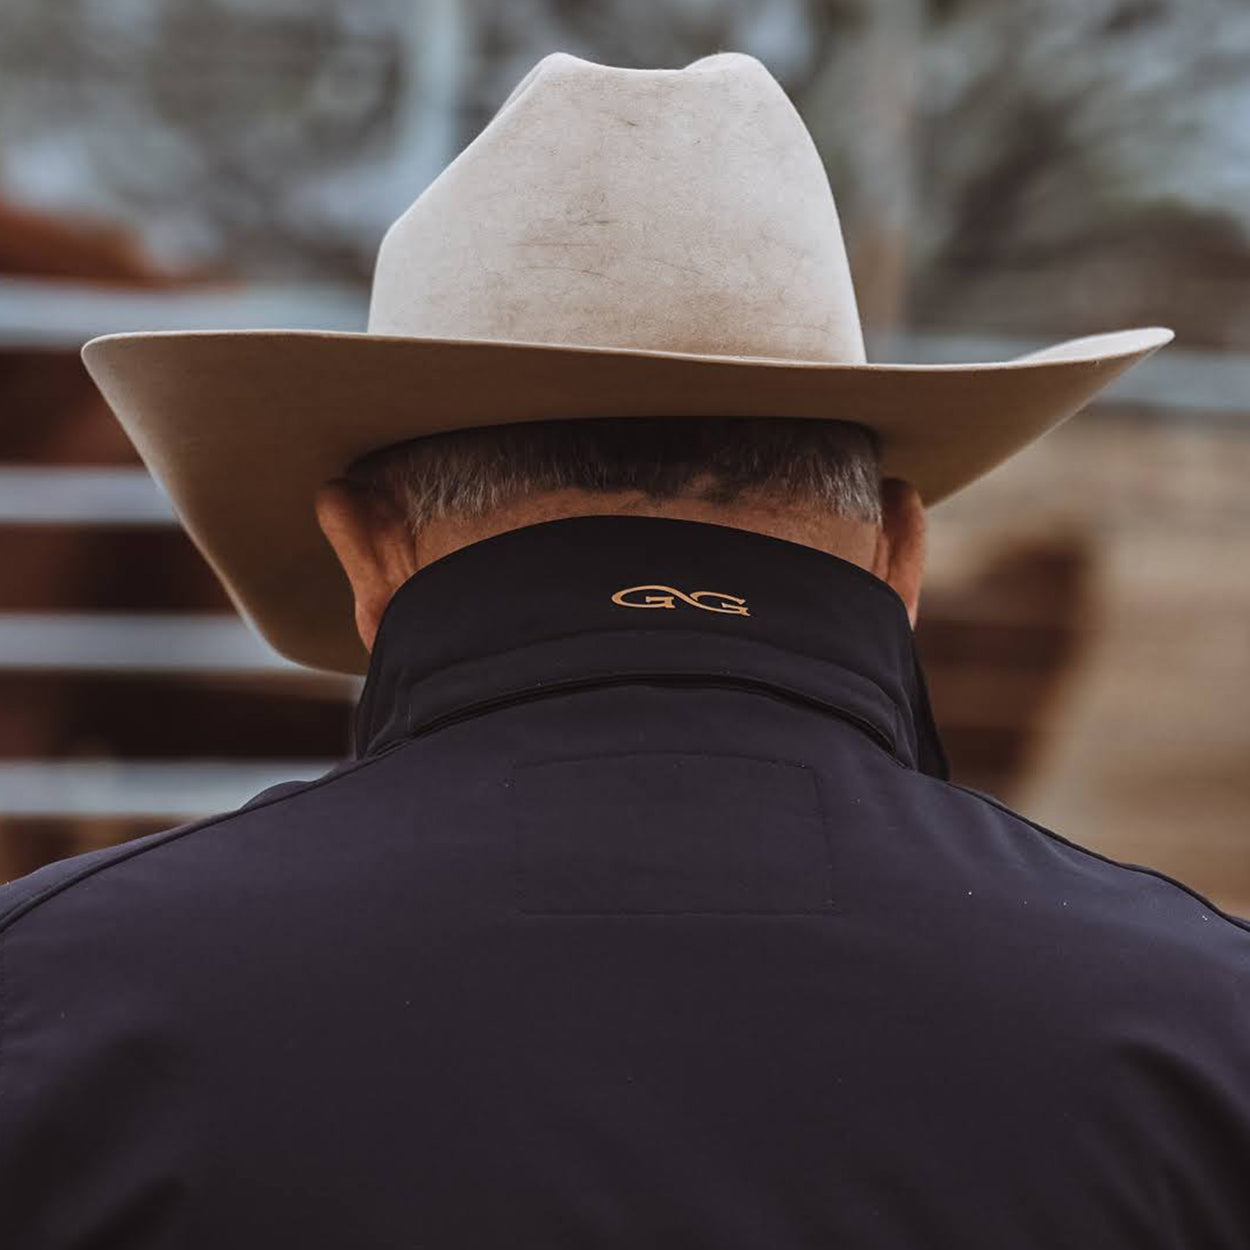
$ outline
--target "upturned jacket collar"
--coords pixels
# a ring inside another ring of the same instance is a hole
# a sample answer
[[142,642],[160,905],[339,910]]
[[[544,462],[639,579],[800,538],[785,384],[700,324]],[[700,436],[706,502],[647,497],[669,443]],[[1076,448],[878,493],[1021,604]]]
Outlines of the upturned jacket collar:
[[934,721],[904,602],[887,583],[852,563],[809,546],[730,526],[653,516],[589,515],[552,520],[514,529],[456,550],[419,570],[395,592],[382,616],[354,723],[355,757],[372,756],[401,740],[498,706],[575,688],[645,680],[760,690],[821,709],[855,724],[905,765],[946,780],[950,769]]

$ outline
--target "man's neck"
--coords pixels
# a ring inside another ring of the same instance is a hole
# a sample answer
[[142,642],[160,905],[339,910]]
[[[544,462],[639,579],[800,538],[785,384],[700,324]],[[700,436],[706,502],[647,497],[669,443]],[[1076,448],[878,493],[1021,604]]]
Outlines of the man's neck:
[[878,528],[867,523],[833,516],[817,516],[790,503],[753,497],[748,503],[718,504],[687,495],[669,500],[654,500],[637,491],[602,494],[572,489],[529,497],[491,512],[487,518],[467,520],[440,517],[425,524],[416,538],[418,567],[423,567],[459,549],[513,529],[542,522],[576,516],[601,515],[639,515],[703,522],[752,531],[814,548],[871,570]]

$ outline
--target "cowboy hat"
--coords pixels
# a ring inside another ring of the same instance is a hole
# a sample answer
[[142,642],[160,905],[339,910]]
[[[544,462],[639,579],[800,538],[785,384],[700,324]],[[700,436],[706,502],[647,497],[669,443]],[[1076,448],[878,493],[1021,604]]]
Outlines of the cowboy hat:
[[1118,374],[1171,339],[1167,328],[1141,328],[1072,340],[1030,355],[989,364],[868,364],[843,239],[825,169],[807,129],[781,86],[758,59],[737,52],[712,55],[675,70],[611,68],[558,51],[538,61],[483,129],[386,232],[377,259],[366,333],[275,330],[126,333],[96,337],[82,348],[85,365],[239,611],[282,654],[308,666],[360,674],[369,658],[356,633],[351,589],[315,518],[316,490],[369,450],[440,431],[513,422],[617,416],[778,416],[854,420],[880,433],[884,474],[908,479],[931,506],[994,467],[1074,413]]

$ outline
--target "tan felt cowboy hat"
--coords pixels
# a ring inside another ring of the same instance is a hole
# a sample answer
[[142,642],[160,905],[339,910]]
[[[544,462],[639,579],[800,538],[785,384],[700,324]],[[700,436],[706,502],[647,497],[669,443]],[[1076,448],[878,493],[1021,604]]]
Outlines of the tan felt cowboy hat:
[[625,70],[554,52],[536,63],[485,127],[390,228],[379,247],[367,333],[270,330],[113,334],[93,339],[82,349],[87,368],[241,612],[280,653],[312,667],[363,673],[369,659],[356,633],[349,585],[315,519],[314,492],[358,456],[387,444],[456,428],[544,419],[613,416],[780,416],[854,420],[880,431],[885,474],[911,480],[929,505],[960,489],[1074,413],[1118,374],[1172,339],[1170,329],[1144,328],[1077,339],[1019,359],[981,364],[930,366],[867,363],[840,225],[823,164],[804,124],[779,83],[753,56],[722,52],[675,70]]

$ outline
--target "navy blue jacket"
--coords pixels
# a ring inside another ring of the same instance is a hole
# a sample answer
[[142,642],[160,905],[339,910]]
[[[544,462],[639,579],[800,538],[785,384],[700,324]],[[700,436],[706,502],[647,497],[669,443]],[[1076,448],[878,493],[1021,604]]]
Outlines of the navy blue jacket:
[[0,1243],[8,1250],[265,1247],[746,1250],[1245,1250],[1250,1244],[1250,926],[1168,876],[1087,850],[948,780],[902,600],[881,580],[817,549],[730,527],[662,518],[605,516],[554,520],[501,534],[438,559],[401,586],[385,613],[357,714],[354,758],[312,783],[283,783],[232,812],[54,864],[0,889]]

